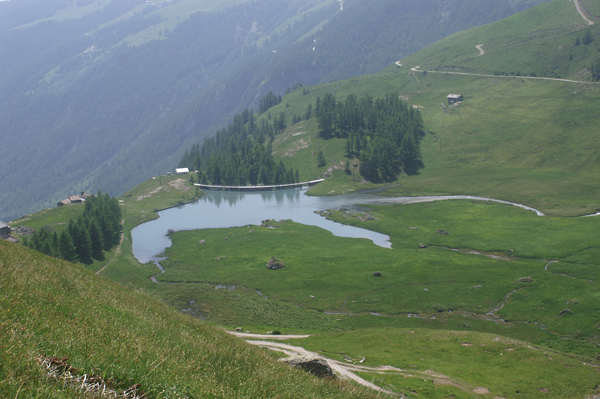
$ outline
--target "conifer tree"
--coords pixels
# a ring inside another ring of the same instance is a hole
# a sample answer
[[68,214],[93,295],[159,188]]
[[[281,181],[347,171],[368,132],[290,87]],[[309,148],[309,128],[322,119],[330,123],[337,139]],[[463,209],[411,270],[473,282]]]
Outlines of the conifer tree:
[[77,261],[77,256],[76,249],[71,236],[68,231],[68,229],[64,229],[58,236],[58,258],[72,262]]

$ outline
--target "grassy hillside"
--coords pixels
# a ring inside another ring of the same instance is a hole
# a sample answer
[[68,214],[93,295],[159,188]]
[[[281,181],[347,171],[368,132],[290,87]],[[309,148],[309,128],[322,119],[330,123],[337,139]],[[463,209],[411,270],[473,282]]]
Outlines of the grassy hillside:
[[594,0],[579,0],[579,2],[582,6],[587,17],[591,19],[592,21],[599,22],[600,20],[600,3]]
[[582,363],[582,359],[565,355],[544,347],[535,347],[526,342],[506,338],[495,335],[462,331],[439,331],[422,328],[381,328],[311,337],[291,345],[299,344],[342,362],[345,355],[357,360],[368,354],[366,361],[362,365],[368,366],[386,364],[397,368],[382,373],[366,369],[361,376],[407,395],[415,392],[427,398],[513,397],[528,398],[575,398],[594,397],[593,387],[599,380],[596,368]]
[[[418,65],[427,70],[481,73],[488,74],[531,75],[582,80],[589,80],[589,70],[593,61],[597,60],[600,47],[600,26],[596,24],[588,27],[577,11],[573,1],[555,0],[522,12],[501,21],[457,33],[439,41],[423,50],[404,59],[402,63],[413,67]],[[588,29],[596,39],[590,44],[576,44],[577,38],[581,40]],[[477,45],[483,45],[484,54],[480,55]]]
[[[600,167],[600,143],[597,136],[600,84],[570,82],[500,75],[495,76],[492,67],[497,61],[511,67],[505,69],[513,71],[535,65],[540,68],[554,64],[563,77],[575,70],[582,71],[597,53],[600,40],[594,40],[591,44],[575,46],[575,39],[583,36],[581,19],[571,2],[557,0],[536,7],[502,21],[456,34],[402,60],[402,67],[394,65],[375,75],[354,78],[311,88],[307,96],[298,90],[285,97],[283,103],[273,108],[270,113],[286,112],[289,121],[293,114],[302,115],[309,104],[328,93],[333,93],[342,101],[348,94],[379,96],[396,91],[409,105],[420,109],[428,133],[421,146],[425,167],[418,175],[401,177],[385,195],[464,194],[497,198],[527,204],[553,215],[579,215],[596,212],[599,206],[597,194],[600,187],[595,177]],[[294,126],[276,140],[274,149],[288,167],[292,165],[307,177],[312,178],[335,167],[344,169],[344,140],[318,141],[318,124],[311,120]],[[310,192],[317,195],[335,194],[372,187],[341,171],[333,171],[333,177]],[[427,73],[410,71],[420,65],[422,70],[434,69],[441,65],[455,65],[447,71],[464,71],[483,72],[492,76],[459,75],[441,71]],[[451,92],[463,94],[465,100],[458,106],[443,110],[441,104]],[[566,50],[585,56],[575,69],[569,64],[568,56],[555,49],[560,41]],[[481,44],[481,37],[497,37],[484,46],[486,53],[480,58],[474,44]],[[315,154],[322,149],[329,164],[323,168],[316,168]],[[537,40],[526,32],[537,32],[544,37],[553,32],[551,38]],[[534,60],[525,55],[534,52],[540,55]],[[597,24],[583,29],[599,29]],[[585,73],[573,76],[585,79]],[[453,54],[463,54],[454,61]],[[555,58],[557,51],[564,56]],[[600,39],[600,31],[593,34]]]
[[82,398],[90,396],[80,390],[82,379],[77,384],[73,378],[60,378],[56,381],[49,378],[37,359],[41,356],[68,358],[67,363],[78,370],[71,370],[72,377],[99,376],[113,389],[121,392],[138,383],[149,398],[296,398],[300,397],[367,398],[369,394],[348,384],[320,380],[278,364],[270,357],[215,328],[179,314],[152,298],[93,275],[81,267],[44,256],[17,245],[0,242],[0,272],[3,276],[0,319],[0,397],[53,398]]
[[[362,222],[343,212],[330,213],[329,218],[390,234],[394,249],[379,248],[369,241],[335,237],[324,230],[291,222],[274,222],[271,227],[249,227],[178,232],[172,235],[173,246],[166,251],[170,258],[162,263],[167,272],[157,277],[159,284],[150,281],[157,268],[151,264],[140,266],[131,253],[131,227],[157,216],[152,210],[179,203],[192,189],[186,176],[152,179],[132,190],[121,200],[125,209],[124,241],[103,263],[86,267],[125,286],[157,297],[184,315],[176,317],[195,328],[194,318],[231,328],[239,326],[252,332],[280,331],[317,334],[306,342],[292,342],[339,361],[345,354],[357,359],[367,356],[365,366],[391,365],[406,371],[387,371],[385,376],[367,368],[359,374],[383,387],[404,393],[417,390],[428,397],[471,397],[474,390],[485,387],[490,396],[511,397],[510,392],[519,390],[525,398],[583,396],[599,383],[596,363],[598,253],[595,218],[542,218],[531,212],[498,204],[473,203],[469,201],[372,207],[371,214],[375,219]],[[156,352],[169,363],[163,344],[171,349],[179,344],[179,330],[167,338],[161,337],[153,352],[140,354],[151,345],[143,343],[157,337],[141,338],[127,328],[115,344],[105,345],[106,335],[89,339],[82,324],[105,318],[94,306],[105,308],[104,296],[120,306],[116,311],[122,325],[136,327],[136,331],[155,331],[160,319],[151,325],[141,324],[145,316],[129,310],[132,305],[154,314],[153,301],[129,292],[128,296],[119,296],[105,286],[96,289],[91,281],[97,281],[84,270],[11,245],[0,251],[2,264],[20,265],[19,259],[30,269],[14,271],[29,279],[14,286],[14,292],[21,292],[16,302],[29,306],[19,312],[39,315],[36,307],[47,298],[56,302],[58,297],[64,312],[62,320],[40,318],[42,325],[60,325],[60,331],[77,327],[77,338],[53,342],[53,338],[36,332],[20,349],[67,357],[74,367],[115,378],[123,389],[140,380],[144,387],[164,391],[163,382],[180,372],[175,390],[191,397],[196,388],[189,385],[185,371],[199,366],[187,357],[174,359],[168,375],[149,373]],[[47,393],[53,389],[30,375],[39,372],[33,359],[23,369],[26,376],[11,374],[7,380],[7,392],[12,392],[26,378],[34,381],[32,390]],[[81,349],[81,342],[91,340],[92,347],[107,347],[107,353],[126,351],[113,347],[140,339],[133,362],[126,355],[92,355]],[[59,268],[62,280],[53,277],[53,272],[43,271],[40,287],[54,287],[51,296],[30,279],[37,278],[34,268],[49,264]],[[264,266],[270,256],[276,255],[286,263],[286,269],[268,271]],[[29,222],[48,220],[49,210],[37,218],[30,214]],[[104,321],[101,329],[112,335],[116,327]],[[86,284],[84,307],[77,284]],[[29,331],[37,331],[37,319],[27,322]],[[88,304],[98,290],[103,293],[100,299]],[[486,373],[476,372],[484,359]],[[186,345],[186,354],[201,350]],[[504,304],[494,317],[486,314]],[[372,271],[382,271],[382,278],[372,277]],[[130,363],[136,363],[135,373],[128,373]],[[520,277],[531,277],[533,282],[519,282]],[[438,234],[437,229],[449,231],[449,235]],[[119,295],[125,295],[126,291],[118,286]]]

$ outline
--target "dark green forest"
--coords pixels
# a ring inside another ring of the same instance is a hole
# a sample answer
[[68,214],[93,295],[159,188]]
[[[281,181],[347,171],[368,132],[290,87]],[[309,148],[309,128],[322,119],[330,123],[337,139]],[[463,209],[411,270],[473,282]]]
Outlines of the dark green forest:
[[415,174],[424,166],[421,160],[420,149],[420,142],[425,133],[420,112],[399,99],[397,94],[392,93],[382,98],[374,99],[369,96],[358,98],[353,95],[348,96],[344,102],[337,102],[333,95],[329,94],[322,99],[318,98],[315,110],[319,122],[320,136],[324,139],[329,139],[334,137],[347,139],[346,152],[348,157],[358,157],[360,161],[360,174],[371,181],[393,181],[400,173]]
[[121,210],[116,199],[100,192],[96,196],[92,196],[86,200],[82,216],[76,219],[71,219],[67,227],[59,232],[45,227],[35,231],[31,238],[24,241],[24,245],[48,255],[73,262],[91,263],[92,259],[104,260],[104,251],[108,251],[119,243],[121,229]]
[[[72,192],[100,190],[117,196],[151,175],[171,170],[186,149],[228,125],[244,109],[261,109],[260,99],[270,92],[279,99],[280,93],[299,82],[306,86],[378,71],[391,63],[451,33],[507,16],[541,1],[429,0],[421,3],[404,0],[346,0],[342,11],[338,1],[310,0],[260,0],[185,16],[161,16],[157,7],[150,3],[129,17],[129,11],[146,3],[142,0],[114,0],[102,9],[77,18],[36,21],[66,7],[70,2],[62,0],[0,2],[0,69],[0,167],[11,172],[0,175],[0,217],[6,220],[49,206]],[[156,39],[132,45],[126,41],[132,35],[172,19],[177,20],[174,29],[162,29]]]
[[[281,161],[277,164],[272,155],[272,144],[276,134],[280,134],[287,126],[285,114],[281,112],[271,123],[270,118],[263,118],[257,123],[254,112],[247,109],[240,114],[236,114],[233,119],[233,123],[226,128],[217,131],[213,137],[205,139],[202,144],[198,143],[193,145],[190,150],[186,152],[177,167],[186,167],[198,171],[198,181],[203,184],[235,186],[291,184],[300,182],[298,170],[287,169]],[[276,105],[280,99],[270,93],[261,100],[261,104],[271,104]]]
[[[346,156],[360,158],[360,174],[371,181],[394,181],[400,173],[414,174],[424,167],[420,153],[420,142],[424,132],[420,113],[400,100],[397,94],[392,93],[382,98],[373,99],[369,96],[360,97],[351,94],[342,102],[338,102],[332,94],[328,94],[322,99],[318,97],[314,106],[308,105],[304,118],[308,119],[315,115],[318,119],[320,137],[326,140],[336,137],[346,139]],[[200,183],[218,185],[265,185],[299,183],[299,171],[286,168],[282,161],[276,163],[272,155],[272,146],[275,136],[286,129],[287,123],[284,112],[271,120],[269,113],[258,121],[254,113],[247,109],[233,117],[233,124],[216,132],[214,136],[194,145],[185,153],[178,166],[197,170]],[[277,97],[270,93],[259,102],[277,104]],[[318,166],[324,166],[326,162],[321,151],[317,158]],[[294,114],[292,124],[300,123],[303,117]]]

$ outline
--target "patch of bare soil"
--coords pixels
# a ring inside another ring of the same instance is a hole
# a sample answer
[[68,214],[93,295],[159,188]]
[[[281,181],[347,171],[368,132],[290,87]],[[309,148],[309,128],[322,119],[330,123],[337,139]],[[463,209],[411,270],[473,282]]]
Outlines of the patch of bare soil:
[[[309,141],[303,138],[295,142],[282,156],[285,157],[291,157],[295,155],[298,151],[309,147]],[[294,134],[294,136],[302,134],[304,134],[304,132],[301,132]]]
[[187,184],[186,180],[179,178],[181,179],[178,179],[169,183],[169,186],[173,187],[178,190],[183,191],[188,191],[191,189],[190,188]]
[[[168,187],[169,186],[181,191],[187,191],[191,188],[187,184],[186,180],[181,178],[168,183]],[[165,185],[162,185],[146,193],[144,193],[136,198],[137,201],[141,201],[145,198],[151,197],[159,192],[165,188]]]
[[474,389],[473,392],[477,394],[488,394],[490,393],[488,389],[485,387],[478,387]]

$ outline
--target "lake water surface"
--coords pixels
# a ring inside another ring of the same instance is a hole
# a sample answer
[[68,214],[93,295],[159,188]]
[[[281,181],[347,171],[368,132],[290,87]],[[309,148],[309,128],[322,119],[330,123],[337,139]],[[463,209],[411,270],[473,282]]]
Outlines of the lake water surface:
[[329,220],[313,212],[320,210],[335,209],[346,209],[350,211],[361,211],[357,204],[380,204],[425,202],[454,199],[487,200],[516,206],[533,211],[542,216],[541,212],[527,206],[487,198],[468,196],[387,197],[368,194],[352,194],[324,197],[307,196],[305,188],[259,192],[208,191],[196,202],[158,212],[160,218],[141,224],[132,230],[133,253],[140,262],[159,261],[164,250],[172,244],[166,235],[169,229],[177,231],[183,230],[236,227],[250,225],[260,225],[262,220],[271,219],[277,220],[289,219],[302,224],[321,227],[340,237],[367,238],[382,247],[391,248],[391,243],[387,235],[356,227],[344,225]]
[[379,246],[391,248],[389,236],[365,229],[344,225],[329,220],[313,212],[319,210],[347,208],[349,210],[359,210],[354,204],[371,202],[383,198],[375,195],[354,194],[331,197],[321,197],[307,196],[304,189],[291,189],[259,192],[208,191],[196,202],[158,212],[160,218],[141,224],[132,230],[133,252],[137,259],[143,263],[160,260],[164,249],[171,245],[171,241],[166,235],[169,229],[177,231],[182,230],[235,227],[249,225],[260,225],[264,219],[291,219],[296,222],[323,228],[337,236],[369,239]]

